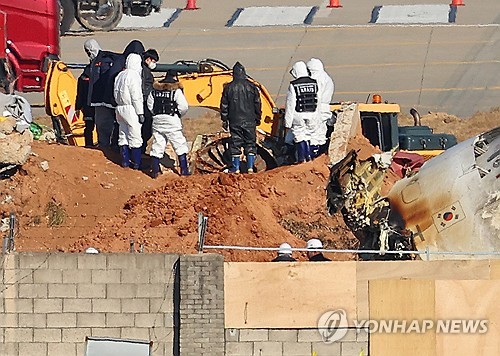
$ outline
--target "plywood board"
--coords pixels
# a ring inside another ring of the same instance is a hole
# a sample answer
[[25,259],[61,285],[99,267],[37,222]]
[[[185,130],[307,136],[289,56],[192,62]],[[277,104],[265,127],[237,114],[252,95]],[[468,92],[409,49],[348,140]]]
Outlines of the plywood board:
[[490,279],[500,279],[500,260],[491,260],[490,263]]
[[357,262],[357,276],[358,280],[393,279],[423,279],[446,280],[450,279],[473,280],[490,279],[490,261],[486,260],[469,260],[453,261],[411,261],[399,262],[395,261],[391,262]]
[[326,262],[318,263],[225,263],[225,328],[316,328],[319,317],[326,311],[340,309],[344,309],[349,317],[356,319],[356,262]]
[[[369,282],[370,321],[392,320],[405,321],[410,324],[412,320],[434,319],[434,281],[430,280],[375,280]],[[370,356],[396,355],[414,356],[432,356],[436,355],[435,344],[435,334],[432,330],[424,333],[392,333],[370,332]]]
[[487,333],[446,333],[446,328],[436,333],[436,342],[437,354],[446,356],[477,355],[500,355],[500,305],[497,300],[500,293],[500,280],[482,281],[456,281],[436,281],[436,320],[463,320],[471,322],[484,319],[488,319],[488,328]]

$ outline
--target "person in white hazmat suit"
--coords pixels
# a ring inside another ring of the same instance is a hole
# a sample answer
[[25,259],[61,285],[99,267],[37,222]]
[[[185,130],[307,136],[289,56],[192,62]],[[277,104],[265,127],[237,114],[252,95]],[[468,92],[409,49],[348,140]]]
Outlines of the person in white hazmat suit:
[[142,67],[142,59],[140,55],[133,53],[126,58],[125,69],[116,76],[114,83],[114,97],[117,104],[116,109],[116,117],[119,124],[119,132],[118,143],[120,150],[123,167],[130,167],[134,169],[140,169],[142,140],[141,133],[141,127],[144,120],[144,113],[142,89],[142,79],[141,75]]
[[311,156],[309,142],[311,138],[310,134],[317,120],[318,112],[318,85],[316,80],[309,77],[305,62],[299,61],[294,64],[290,73],[296,79],[291,81],[287,92],[285,112],[285,127],[291,130],[292,132],[297,153],[297,159],[298,163],[311,160]]
[[310,139],[310,143],[311,155],[313,159],[317,157],[325,151],[325,145],[327,141],[327,126],[333,126],[332,117],[332,113],[330,110],[330,105],[334,92],[334,83],[332,79],[324,69],[324,66],[321,60],[312,57],[306,64],[312,78],[316,80],[318,85],[318,120],[311,126]]
[[153,83],[153,90],[149,95],[147,101],[147,105],[149,109],[153,114],[153,141],[150,153],[152,160],[152,177],[156,179],[160,171],[160,160],[164,155],[167,142],[170,141],[174,150],[178,157],[181,170],[181,175],[190,175],[189,171],[187,158],[188,148],[187,142],[185,136],[183,135],[181,117],[188,111],[188,104],[182,90],[182,85],[174,74],[169,71],[163,80]]

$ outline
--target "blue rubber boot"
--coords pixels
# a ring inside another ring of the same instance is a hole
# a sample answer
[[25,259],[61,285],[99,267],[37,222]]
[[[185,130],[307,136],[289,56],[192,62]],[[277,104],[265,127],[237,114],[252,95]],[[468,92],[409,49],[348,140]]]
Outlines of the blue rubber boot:
[[316,145],[310,145],[310,151],[311,159],[315,160],[313,159],[317,158],[320,154],[320,146]]
[[297,163],[301,163],[305,162],[305,156],[304,145],[304,141],[302,141],[295,144],[297,153]]
[[153,179],[156,179],[158,176],[160,172],[160,158],[155,157],[151,157],[152,161],[151,166],[151,175]]
[[309,141],[303,141],[304,149],[304,154],[306,162],[311,161],[311,150],[310,146]]
[[255,156],[256,158],[255,154],[251,153],[250,153],[246,156],[247,162],[247,169],[248,173],[254,173],[254,168]]
[[138,148],[131,148],[131,168],[135,170],[140,170],[141,161],[142,157],[141,158],[142,152],[142,148],[140,147]]
[[120,146],[121,165],[122,167],[126,168],[130,166],[130,150],[129,146]]
[[181,175],[186,176],[190,175],[188,163],[186,154],[181,154],[183,155],[178,156],[180,168],[181,168]]
[[240,173],[240,157],[239,155],[237,156],[232,156],[232,167],[230,171],[232,173]]

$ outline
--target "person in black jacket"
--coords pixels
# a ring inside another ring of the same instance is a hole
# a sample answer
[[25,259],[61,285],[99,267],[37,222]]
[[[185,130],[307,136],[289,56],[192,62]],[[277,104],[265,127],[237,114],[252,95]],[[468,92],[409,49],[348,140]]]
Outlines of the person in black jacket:
[[[322,252],[318,251],[308,251],[307,254],[309,261],[317,262],[330,261],[332,261],[331,260],[323,255]],[[324,248],[322,242],[318,239],[314,238],[307,241],[306,249],[320,249]]]
[[149,49],[142,53],[143,62],[142,81],[143,86],[144,110],[144,114],[145,120],[142,126],[141,133],[143,141],[142,152],[145,153],[147,146],[148,142],[152,136],[152,132],[153,116],[148,108],[147,104],[147,100],[149,96],[153,89],[154,78],[152,72],[152,70],[156,68],[156,64],[159,60],[159,56],[158,52],[154,49]]
[[282,243],[279,248],[278,252],[278,256],[274,259],[273,258],[272,262],[293,262],[297,260],[292,257],[292,253],[291,246],[287,243]]
[[89,90],[91,63],[93,59],[97,57],[98,53],[101,51],[101,47],[95,39],[90,39],[84,42],[84,49],[89,58],[89,64],[86,65],[82,73],[78,79],[77,86],[77,94],[75,106],[75,110],[80,110],[83,114],[85,126],[84,131],[85,147],[94,147],[93,132],[95,125],[94,117],[95,113],[94,107],[90,106],[88,98]]
[[232,158],[232,165],[231,172],[239,173],[240,169],[240,162],[241,151],[242,147],[246,156],[248,172],[252,174],[255,159],[256,149],[256,126],[260,125],[261,115],[261,103],[259,89],[247,79],[245,68],[238,61],[233,68],[233,81],[225,85],[223,91],[220,106],[222,125],[225,130],[229,129],[231,135],[230,144],[230,151]]

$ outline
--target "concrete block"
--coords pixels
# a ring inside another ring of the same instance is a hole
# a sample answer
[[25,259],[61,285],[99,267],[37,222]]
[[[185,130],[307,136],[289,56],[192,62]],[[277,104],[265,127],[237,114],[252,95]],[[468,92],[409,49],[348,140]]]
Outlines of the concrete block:
[[121,283],[133,283],[137,284],[146,285],[150,283],[149,280],[149,275],[150,271],[148,270],[133,270],[126,268],[128,269],[122,269],[121,272]]
[[62,283],[62,270],[49,270],[42,269],[38,270],[33,271],[33,282],[36,283]]
[[80,298],[106,298],[106,285],[104,284],[78,284],[77,287],[77,297]]
[[317,356],[341,356],[341,342],[335,342],[330,344],[322,343],[324,342],[320,342],[316,343],[312,343],[312,351],[315,351],[317,354]]
[[107,267],[107,254],[83,254],[77,256],[77,262],[79,270],[84,270],[88,269],[91,270],[98,269],[105,270]]
[[298,342],[294,343],[290,342],[283,342],[283,355],[298,356],[302,356],[311,355],[312,351],[312,347],[310,342]]
[[165,258],[163,254],[153,254],[147,253],[149,254],[135,254],[136,260],[136,268],[143,270],[165,270],[164,262],[165,264]]
[[63,355],[72,356],[76,355],[76,344],[74,343],[49,343],[48,346],[48,351],[47,355],[49,356],[56,355]]
[[92,302],[92,311],[95,312],[118,313],[122,312],[121,311],[121,299],[93,299]]
[[240,332],[240,341],[267,341],[269,340],[268,336],[269,334],[268,329],[241,329]]
[[57,298],[59,299],[34,299],[34,313],[61,313],[63,309],[62,308],[62,299]]
[[169,296],[169,297],[174,293],[170,290],[167,289],[165,285],[161,284],[139,284],[138,286],[137,293],[137,297],[140,298],[164,298],[165,296]]
[[77,256],[73,254],[60,253],[56,253],[49,256],[48,261],[48,269],[69,270],[77,270]]
[[4,328],[4,338],[5,342],[32,342],[33,340],[33,329],[29,328]]
[[91,328],[91,336],[98,337],[107,337],[120,338],[121,332],[121,328],[112,328],[106,327],[104,328]]
[[85,312],[89,313],[93,311],[92,308],[92,304],[91,299],[85,298],[82,298],[78,299],[63,299],[63,312],[72,312],[81,313]]
[[368,343],[366,342],[342,342],[341,345],[341,355],[344,356],[359,356],[360,352],[363,350],[368,353]]
[[[165,342],[173,342],[174,338],[174,329],[171,327],[155,327],[154,332],[154,334],[158,340],[161,340]],[[182,334],[181,332],[181,336],[182,338]]]
[[269,332],[269,341],[278,341],[297,342],[298,340],[298,330],[294,329],[270,329]]
[[[3,258],[3,270],[17,270],[19,267],[19,260],[18,256],[20,255],[12,254],[5,254]],[[2,266],[0,266],[0,269],[2,269]]]
[[239,340],[240,329],[235,329],[227,328],[229,329],[225,329],[225,341],[228,342],[238,342]]
[[0,326],[2,327],[9,328],[15,328],[20,326],[19,323],[19,315],[16,313],[1,313],[0,316]]
[[85,343],[83,342],[81,343],[76,343],[76,356],[86,356],[85,353]]
[[136,267],[136,255],[129,253],[115,253],[107,255],[107,269],[135,269]]
[[33,342],[29,343],[23,342],[19,344],[19,355],[26,356],[35,356],[46,355],[47,353],[47,343],[41,342]]
[[107,298],[135,298],[137,295],[137,285],[135,284],[107,284],[106,287]]
[[23,253],[18,255],[19,261],[19,269],[48,269],[48,261],[49,253]]
[[121,305],[122,307],[122,312],[125,313],[142,313],[149,312],[149,299],[122,299]]
[[61,342],[62,338],[62,330],[60,329],[52,328],[54,329],[46,328],[36,328],[32,330],[34,331],[34,336],[33,338],[34,342],[45,342],[50,343]]
[[106,320],[105,313],[78,313],[77,316],[77,328],[92,327],[105,327],[106,325]]
[[323,341],[321,336],[317,329],[300,329],[298,332],[298,342],[319,342]]
[[5,299],[4,302],[4,309],[6,313],[33,313],[33,299]]
[[150,340],[152,336],[150,334],[150,329],[148,328],[134,328],[136,327],[131,328],[127,327],[128,328],[122,328],[121,331],[121,338],[129,339]]
[[150,298],[150,313],[157,313],[161,312],[166,313],[173,312],[173,293],[169,295],[168,295],[164,298]]
[[22,314],[18,314],[19,320],[19,324],[18,326],[23,328],[26,327],[41,328],[45,328],[47,324],[47,315],[44,313],[40,314],[26,313],[20,313]]
[[91,336],[91,328],[79,327],[77,328],[66,328],[62,330],[62,342],[65,343],[72,343],[85,342],[85,338],[88,336]]
[[5,356],[19,356],[19,343],[5,342],[1,343],[0,344],[0,355]]
[[48,287],[48,297],[51,298],[76,298],[77,292],[76,284],[49,284]]
[[263,342],[254,342],[254,346],[253,355],[260,356],[271,356],[282,355],[283,353],[283,344],[280,342],[265,341]]
[[165,326],[165,321],[164,323],[165,315],[161,314],[140,313],[136,313],[134,317],[135,317],[135,327],[144,328],[144,327],[149,328],[159,326]]
[[120,283],[121,274],[121,270],[115,270],[93,270],[91,271],[92,279],[92,284],[97,284]]
[[133,327],[134,325],[134,314],[130,313],[106,313],[106,326],[109,327]]
[[356,341],[357,339],[357,330],[354,328],[350,328],[347,332],[345,336],[339,341],[343,342]]
[[367,330],[365,329],[359,329],[356,336],[356,341],[367,342],[368,342],[369,338],[369,334]]
[[85,284],[90,284],[91,282],[91,270],[63,270],[62,273],[63,283]]
[[40,284],[36,283],[38,284],[19,284],[18,288],[18,292],[19,298],[47,298],[48,296],[48,285],[44,283],[45,284]]
[[149,283],[153,284],[157,284],[172,285],[173,287],[174,275],[172,269],[167,266],[166,267],[166,268],[158,270],[150,270],[148,271],[149,275]]
[[55,314],[47,314],[47,327],[52,328],[67,328],[76,327],[76,313],[57,313]]
[[[3,284],[2,290],[0,293],[0,300],[3,299],[13,299],[18,298],[18,296],[19,284],[13,283],[9,284]],[[10,277],[4,277],[5,279]]]

